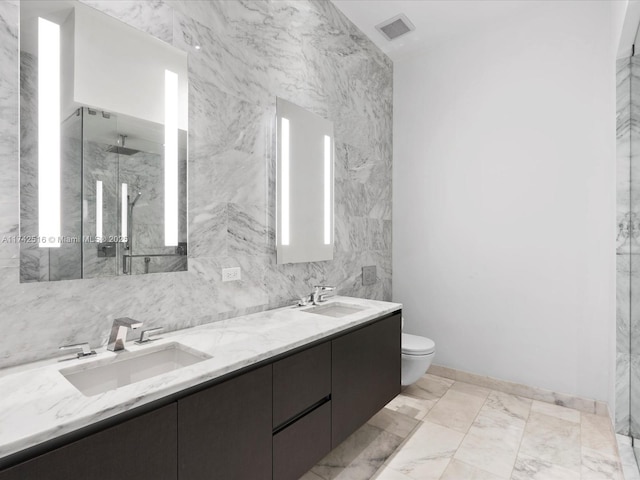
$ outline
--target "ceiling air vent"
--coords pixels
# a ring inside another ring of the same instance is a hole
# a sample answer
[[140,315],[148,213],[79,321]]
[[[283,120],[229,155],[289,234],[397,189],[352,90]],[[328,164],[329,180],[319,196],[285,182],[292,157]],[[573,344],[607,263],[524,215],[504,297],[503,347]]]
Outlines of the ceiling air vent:
[[404,14],[400,14],[377,25],[376,24],[376,29],[381,32],[383,36],[389,40],[393,40],[414,30],[415,30],[415,27]]

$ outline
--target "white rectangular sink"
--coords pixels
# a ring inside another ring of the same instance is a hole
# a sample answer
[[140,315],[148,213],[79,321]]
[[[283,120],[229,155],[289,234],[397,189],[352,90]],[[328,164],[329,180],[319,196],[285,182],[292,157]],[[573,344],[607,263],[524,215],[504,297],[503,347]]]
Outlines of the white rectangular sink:
[[355,305],[338,302],[333,302],[325,305],[320,305],[302,310],[303,312],[339,318],[364,310],[365,308]]
[[176,343],[154,346],[137,352],[130,352],[118,353],[116,357],[60,370],[61,374],[77,389],[85,396],[91,396],[144,380],[188,366],[211,358],[210,356]]

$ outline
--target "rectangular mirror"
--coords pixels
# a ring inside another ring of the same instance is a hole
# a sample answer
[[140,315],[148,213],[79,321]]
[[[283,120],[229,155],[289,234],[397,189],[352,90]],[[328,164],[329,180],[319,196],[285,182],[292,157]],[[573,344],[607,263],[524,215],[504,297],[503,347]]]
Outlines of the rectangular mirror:
[[187,270],[187,156],[188,86],[186,53],[162,41],[74,0],[33,0],[21,2],[20,47],[20,278],[22,283]]
[[334,180],[334,152],[333,123],[283,99],[277,98],[277,242],[277,263],[294,263],[332,260],[334,241]]

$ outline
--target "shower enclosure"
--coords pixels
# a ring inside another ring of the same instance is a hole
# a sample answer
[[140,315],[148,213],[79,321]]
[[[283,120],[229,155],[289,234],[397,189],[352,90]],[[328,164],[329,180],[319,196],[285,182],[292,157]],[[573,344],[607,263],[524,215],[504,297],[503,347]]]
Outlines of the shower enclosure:
[[617,274],[616,278],[617,288],[616,383],[616,413],[615,424],[616,432],[632,437],[637,460],[640,456],[640,255],[640,57],[632,56],[617,61],[617,223],[616,242]]
[[[61,123],[61,232],[63,240],[59,248],[42,248],[36,243],[21,243],[21,282],[33,282],[187,270],[186,227],[181,230],[178,247],[169,247],[164,245],[164,165],[163,126],[82,106]],[[25,236],[38,236],[37,183],[37,156],[30,139],[23,135],[21,158],[21,233]],[[181,225],[186,225],[186,147],[180,150],[179,185],[182,194],[178,209]],[[26,101],[22,121],[29,119]]]
[[[164,132],[162,126],[124,116],[83,108],[83,198],[85,235],[96,238],[95,244],[84,248],[83,268],[83,278],[92,278],[97,276],[176,271],[187,270],[185,243],[177,248],[164,246],[163,238],[164,232]],[[181,167],[179,172],[180,188],[186,189],[186,167]],[[181,202],[178,209],[182,219],[186,219],[186,202]]]

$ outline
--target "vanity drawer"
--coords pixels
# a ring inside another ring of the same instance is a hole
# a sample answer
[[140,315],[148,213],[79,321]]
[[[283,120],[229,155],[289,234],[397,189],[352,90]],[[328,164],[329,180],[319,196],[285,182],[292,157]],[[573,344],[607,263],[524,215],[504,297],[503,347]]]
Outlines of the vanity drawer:
[[273,436],[273,480],[297,480],[303,475],[331,450],[331,402],[328,401]]
[[331,342],[326,343],[310,348],[278,361],[273,364],[273,427],[276,428],[331,394]]

